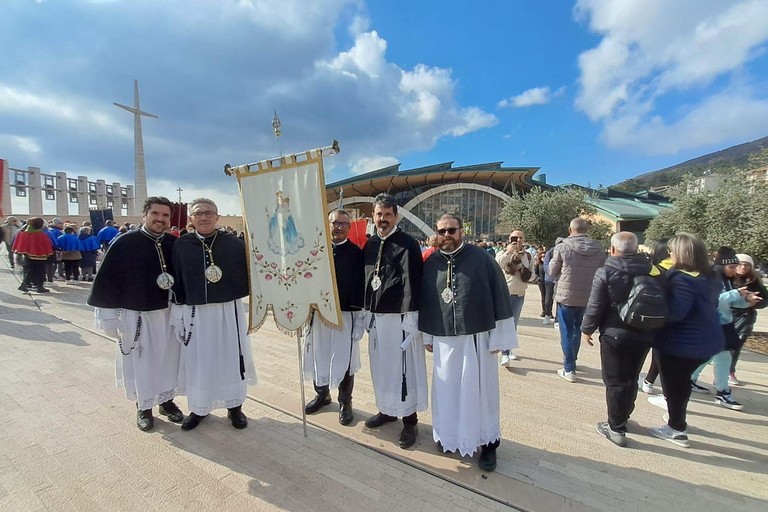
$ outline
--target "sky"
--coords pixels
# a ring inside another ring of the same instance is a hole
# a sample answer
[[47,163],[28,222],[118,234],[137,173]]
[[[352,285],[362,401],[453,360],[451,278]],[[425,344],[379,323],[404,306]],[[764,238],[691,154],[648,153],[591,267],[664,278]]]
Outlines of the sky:
[[[127,184],[133,181],[133,116],[112,103],[133,104],[133,80],[139,80],[142,110],[160,117],[142,119],[149,194],[166,196],[187,201],[202,196],[218,201],[221,213],[240,214],[236,181],[222,173],[224,164],[244,164],[341,142],[341,154],[325,158],[326,183],[397,164],[404,170],[450,162],[456,167],[501,161],[507,167],[540,167],[549,184],[611,185],[631,177],[768,135],[768,3],[764,0],[573,0],[311,0],[3,0],[0,4],[0,156],[13,168],[41,167],[43,173],[63,172]],[[282,135],[276,139],[271,126],[275,110],[282,123]],[[14,211],[22,213],[27,204],[14,202]]]

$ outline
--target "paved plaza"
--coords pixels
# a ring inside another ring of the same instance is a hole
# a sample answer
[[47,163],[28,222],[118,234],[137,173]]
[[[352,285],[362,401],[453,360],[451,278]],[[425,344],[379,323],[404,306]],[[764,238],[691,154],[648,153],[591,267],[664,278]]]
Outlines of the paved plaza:
[[[647,429],[662,424],[663,411],[650,405],[641,393],[630,423],[627,448],[618,448],[594,432],[595,423],[605,419],[604,389],[600,376],[598,347],[581,347],[577,384],[570,384],[555,375],[562,356],[557,333],[539,320],[539,289],[530,287],[520,326],[520,361],[500,373],[503,436],[496,473],[479,472],[474,459],[439,454],[432,439],[429,413],[420,414],[419,442],[409,451],[398,448],[399,423],[368,432],[362,422],[376,411],[367,360],[367,341],[362,340],[363,369],[357,374],[354,397],[355,421],[351,427],[339,426],[336,402],[310,418],[307,438],[302,427],[296,339],[279,332],[270,319],[250,337],[260,381],[244,406],[250,426],[241,432],[231,427],[224,411],[217,411],[188,433],[156,416],[154,432],[144,434],[135,427],[135,408],[114,385],[114,342],[92,330],[92,309],[85,305],[89,284],[56,282],[48,295],[19,293],[20,268],[13,274],[3,250],[0,263],[0,511],[58,510],[132,510],[449,511],[509,510],[550,511],[768,511],[768,357],[749,352],[743,354],[737,375],[747,385],[734,389],[734,397],[746,406],[740,413],[715,405],[713,395],[693,395],[689,409],[690,450],[652,437]],[[768,314],[764,313],[757,330],[768,331]],[[700,382],[710,384],[713,370],[706,369]],[[307,400],[313,396],[311,382],[306,385]],[[186,413],[186,400],[176,400]]]

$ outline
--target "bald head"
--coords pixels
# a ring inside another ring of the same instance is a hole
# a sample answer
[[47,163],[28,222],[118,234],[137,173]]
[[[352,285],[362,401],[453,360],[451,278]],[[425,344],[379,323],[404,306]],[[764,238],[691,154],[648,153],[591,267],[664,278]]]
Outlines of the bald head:
[[569,230],[571,234],[586,234],[588,230],[588,225],[587,221],[581,218],[575,218],[570,222],[569,226]]
[[614,234],[611,238],[611,244],[612,254],[619,255],[628,255],[637,253],[638,244],[638,240],[635,234],[630,232],[622,231]]

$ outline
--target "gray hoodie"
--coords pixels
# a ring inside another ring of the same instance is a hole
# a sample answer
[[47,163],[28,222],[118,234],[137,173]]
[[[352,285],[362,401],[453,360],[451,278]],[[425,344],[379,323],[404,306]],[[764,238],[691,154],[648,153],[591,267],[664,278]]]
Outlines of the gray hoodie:
[[555,297],[556,302],[564,305],[585,307],[588,303],[593,277],[598,268],[602,267],[608,255],[600,243],[585,234],[571,235],[554,248],[552,257],[547,270],[552,280],[557,282]]

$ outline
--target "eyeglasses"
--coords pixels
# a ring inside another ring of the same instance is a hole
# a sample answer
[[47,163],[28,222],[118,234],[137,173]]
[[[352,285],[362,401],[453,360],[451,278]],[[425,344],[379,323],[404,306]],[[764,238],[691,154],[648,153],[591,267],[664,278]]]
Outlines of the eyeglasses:
[[349,222],[343,222],[335,221],[330,224],[335,228],[339,228],[351,226]]
[[519,237],[515,236],[510,236],[509,238],[509,242],[512,243],[517,242],[519,239]]
[[442,236],[446,234],[453,235],[459,230],[462,228],[453,227],[449,227],[451,228],[447,228],[439,229],[438,228],[437,233]]
[[211,211],[203,211],[201,212],[195,212],[191,213],[191,216],[196,217],[201,217],[210,218],[214,216],[218,215],[217,212]]

